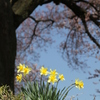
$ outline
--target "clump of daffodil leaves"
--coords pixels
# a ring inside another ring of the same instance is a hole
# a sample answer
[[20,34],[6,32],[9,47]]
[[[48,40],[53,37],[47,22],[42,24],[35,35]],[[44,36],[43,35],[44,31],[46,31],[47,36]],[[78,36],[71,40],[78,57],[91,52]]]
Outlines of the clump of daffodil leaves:
[[[61,91],[60,89],[58,90],[57,88],[59,81],[64,81],[65,79],[63,75],[64,74],[60,74],[55,71],[57,70],[52,70],[51,68],[49,72],[48,69],[43,66],[42,66],[40,70],[41,79],[40,84],[38,81],[32,82],[27,82],[26,86],[21,88],[23,93],[25,97],[25,100],[65,100],[68,93],[71,89],[75,87],[80,89],[83,88],[84,88],[84,84],[82,80],[76,79],[74,83],[67,87],[68,88],[64,87]],[[17,67],[18,69],[17,73],[22,72],[25,76],[27,73],[28,75],[31,70],[28,66],[26,68],[24,64],[23,65],[21,64]],[[17,81],[21,82],[22,78],[22,74],[18,74],[16,77]],[[46,81],[45,82],[42,78],[43,76],[47,77],[48,80]],[[55,84],[57,85],[54,85]]]

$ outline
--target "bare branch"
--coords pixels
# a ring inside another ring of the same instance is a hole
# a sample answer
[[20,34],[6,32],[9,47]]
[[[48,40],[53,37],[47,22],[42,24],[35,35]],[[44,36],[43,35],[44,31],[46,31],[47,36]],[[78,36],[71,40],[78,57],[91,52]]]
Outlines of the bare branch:
[[26,48],[27,50],[32,42],[34,36],[36,36],[35,32],[38,25],[38,24],[37,22],[34,28],[33,33],[32,35],[29,43],[24,50],[25,52],[26,50]]
[[50,19],[42,20],[43,19],[37,20],[32,16],[29,16],[29,18],[33,19],[36,23],[41,22],[45,22],[52,21],[50,22],[54,23],[54,20]]
[[90,5],[92,7],[98,12],[97,8],[91,3],[87,1],[83,0],[77,0],[73,1],[77,3],[78,2],[83,2]]
[[90,15],[89,17],[91,20],[92,21],[99,27],[100,27],[100,22],[98,20],[100,19],[98,18],[93,17],[93,15]]
[[[50,19],[44,20],[36,20],[34,17],[30,16],[28,17],[32,19],[36,22],[36,24],[34,28],[33,33],[30,40],[29,45],[23,50],[25,51],[28,47],[29,49],[30,44],[31,44],[34,37],[34,36],[39,37],[43,40],[46,42],[45,39],[44,40],[41,36],[37,36],[39,35],[35,34],[36,30],[37,27],[40,22],[46,22],[51,21],[53,25],[54,21]],[[49,24],[44,28],[42,30],[50,26],[52,24]]]
[[90,39],[97,45],[100,50],[100,45],[96,40],[90,33],[87,26],[85,19],[81,18],[83,19],[81,19],[85,28],[85,30]]

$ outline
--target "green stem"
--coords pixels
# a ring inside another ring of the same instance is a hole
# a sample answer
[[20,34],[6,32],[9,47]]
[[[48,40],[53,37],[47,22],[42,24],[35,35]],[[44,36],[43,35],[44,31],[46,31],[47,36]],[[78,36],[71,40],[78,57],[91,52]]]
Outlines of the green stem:
[[57,82],[56,87],[57,89],[58,84],[60,80],[60,78]]
[[[72,88],[75,87],[75,83],[72,84],[65,89],[65,91],[62,91],[63,93],[60,93],[61,97],[60,99],[63,97],[63,99],[62,100],[64,100],[65,97],[66,97],[69,91],[70,91]],[[62,94],[62,95],[61,94]],[[64,96],[64,97],[63,96]]]

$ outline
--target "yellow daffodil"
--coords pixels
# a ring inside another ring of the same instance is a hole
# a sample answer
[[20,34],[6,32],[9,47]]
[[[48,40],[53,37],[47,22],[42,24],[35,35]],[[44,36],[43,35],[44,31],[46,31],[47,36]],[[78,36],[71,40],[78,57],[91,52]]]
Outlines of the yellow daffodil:
[[23,72],[23,71],[25,67],[24,63],[22,66],[21,62],[18,67],[17,65],[18,71],[16,72],[20,73],[18,72]]
[[75,86],[78,86],[79,82],[79,79],[76,79],[75,82]]
[[75,83],[76,88],[80,88],[78,89],[84,88],[84,84],[82,80],[80,82],[78,78],[77,80],[76,78]]
[[58,81],[55,75],[50,75],[48,80],[49,84],[50,82],[54,84],[54,83]]
[[82,88],[84,88],[84,84],[83,81],[80,81],[79,83],[79,87]]
[[62,75],[64,74],[59,74],[59,78],[61,81],[65,80],[64,76]]
[[27,74],[29,74],[30,70],[31,72],[31,67],[30,69],[27,65],[22,72],[23,72],[24,76]]
[[58,73],[57,74],[56,70],[51,70],[50,68],[50,75],[56,76]]
[[22,74],[18,74],[16,77],[17,81],[21,82],[22,78]]
[[43,65],[40,70],[40,74],[42,75],[46,75],[44,76],[48,75],[49,72],[47,71],[48,69],[43,67]]
[[79,83],[79,79],[77,79],[76,78],[75,83],[76,88],[79,88],[80,89]]

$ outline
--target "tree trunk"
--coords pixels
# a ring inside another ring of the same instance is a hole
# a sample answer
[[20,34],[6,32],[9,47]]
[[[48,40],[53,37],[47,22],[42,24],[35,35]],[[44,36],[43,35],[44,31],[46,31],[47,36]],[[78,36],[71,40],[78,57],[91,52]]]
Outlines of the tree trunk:
[[14,91],[14,73],[15,65],[16,49],[16,36],[15,32],[14,25],[13,15],[9,0],[0,0],[0,86],[3,85],[9,85],[12,90]]

